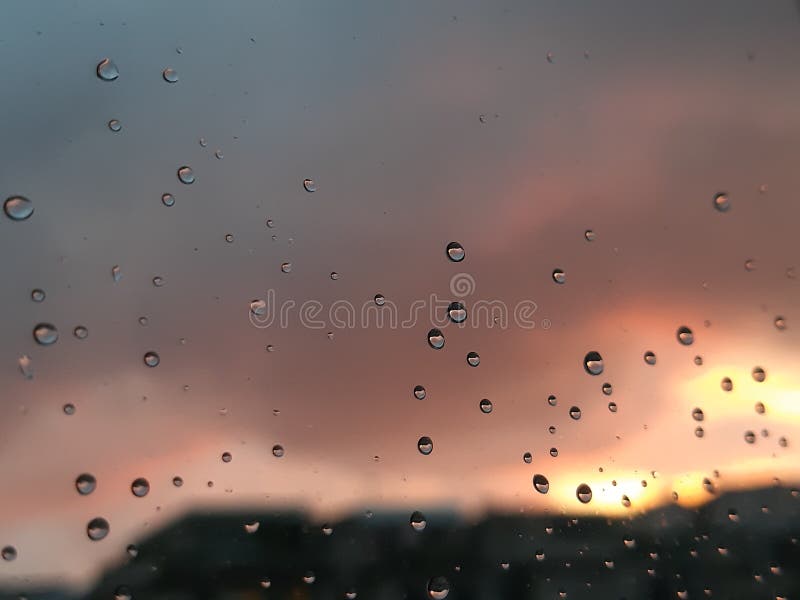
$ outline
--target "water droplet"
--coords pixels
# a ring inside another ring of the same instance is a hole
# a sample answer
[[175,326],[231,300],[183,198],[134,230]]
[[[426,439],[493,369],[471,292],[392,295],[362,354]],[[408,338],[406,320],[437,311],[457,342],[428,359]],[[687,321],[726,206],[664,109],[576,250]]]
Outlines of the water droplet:
[[271,585],[271,582],[269,578],[262,578],[260,582],[260,586],[264,589],[269,589]]
[[46,295],[43,290],[37,288],[31,291],[31,299],[35,302],[39,303],[45,300]]
[[266,314],[267,306],[265,300],[261,299],[253,299],[250,303],[250,310],[253,315],[258,316],[262,316]]
[[744,437],[745,441],[749,444],[753,444],[756,440],[756,436],[754,432],[749,430],[744,433]]
[[173,83],[177,82],[179,78],[178,74],[176,70],[172,68],[165,68],[162,73],[163,79],[169,83]]
[[694,433],[696,437],[700,438],[704,437],[704,431],[703,427],[699,426],[695,428]]
[[680,343],[687,346],[693,344],[693,333],[691,329],[685,326],[681,326],[677,331],[677,338]]
[[778,439],[779,446],[784,448],[788,446],[788,441],[786,437],[783,436]]
[[556,458],[558,455],[558,449],[554,447],[551,447],[549,451],[550,456],[554,458]]
[[433,449],[433,444],[431,438],[427,436],[419,437],[417,444],[418,449],[420,453],[427,456],[431,454]]
[[583,483],[578,486],[576,490],[576,496],[581,503],[585,504],[590,502],[592,498],[592,490],[587,484]]
[[76,488],[80,495],[87,495],[91,493],[95,490],[96,486],[96,480],[94,476],[87,473],[83,473],[76,478],[75,483]]
[[283,273],[290,273],[292,270],[292,264],[289,262],[286,262],[282,263],[280,268]]
[[751,259],[747,259],[744,264],[745,270],[749,272],[754,271],[756,268],[756,264],[755,260]]
[[221,458],[224,463],[228,463],[232,461],[232,456],[230,452],[224,452],[221,457]]
[[76,326],[73,331],[73,334],[75,338],[82,340],[87,338],[89,333],[87,328],[84,326]]
[[234,239],[234,235],[229,233],[225,235],[225,241],[228,243],[233,243]]
[[465,321],[467,317],[467,312],[463,304],[459,302],[451,302],[448,308],[448,315],[451,321],[455,323],[461,323]]
[[138,547],[134,544],[131,544],[126,547],[126,552],[130,557],[135,558],[139,555],[139,551]]
[[32,362],[31,358],[27,355],[24,354],[18,358],[18,366],[22,374],[25,379],[33,379],[33,369]]
[[608,404],[608,408],[610,412],[615,413],[617,412],[618,408],[616,403],[614,402],[609,402]]
[[606,382],[602,386],[602,391],[604,395],[609,396],[613,393],[613,388],[611,384]]
[[113,132],[119,132],[121,129],[121,124],[119,120],[115,119],[111,119],[108,123],[108,128]]
[[75,406],[71,403],[65,403],[62,408],[63,412],[67,415],[73,415],[75,412]]
[[437,576],[430,579],[427,586],[427,592],[429,597],[433,600],[444,600],[449,595],[450,589],[450,582],[443,576]]
[[590,242],[595,240],[596,238],[596,234],[593,230],[589,229],[587,229],[584,234],[585,239]]
[[174,476],[172,482],[175,487],[181,487],[183,484],[183,479],[179,476]]
[[703,487],[705,491],[711,494],[715,494],[716,490],[714,485],[712,481],[708,478],[707,477],[702,479],[702,487]]
[[757,382],[764,382],[766,378],[766,374],[765,370],[761,367],[755,367],[752,371],[752,375],[753,379]]
[[195,181],[195,176],[193,170],[190,166],[182,166],[177,170],[177,175],[180,182],[184,184],[193,184]]
[[544,475],[540,474],[535,474],[533,478],[533,485],[536,491],[542,494],[547,494],[549,490],[549,481]]
[[602,373],[604,369],[603,359],[599,353],[595,351],[591,351],[585,355],[583,364],[585,370],[588,374],[596,376]]
[[527,464],[531,464],[532,462],[532,454],[529,452],[525,452],[523,455],[523,461]]
[[100,516],[91,520],[87,525],[87,534],[90,539],[94,541],[98,541],[103,539],[108,535],[110,527],[108,521]]
[[654,353],[650,351],[646,351],[644,355],[644,360],[646,364],[651,365],[651,366],[656,364],[656,357]]
[[719,193],[714,196],[713,204],[716,209],[721,212],[725,212],[729,210],[730,206],[730,201],[727,193]]
[[355,600],[357,597],[357,593],[355,590],[351,589],[347,591],[346,591],[344,595],[345,599],[348,600]]
[[699,422],[704,420],[704,413],[702,409],[698,407],[697,407],[692,410],[692,416],[694,420]]
[[623,506],[627,508],[631,507],[631,502],[630,498],[626,495],[622,495],[621,501]]
[[545,553],[544,551],[540,549],[535,552],[535,557],[538,562],[542,562],[546,557]]
[[267,344],[266,349],[267,352],[274,352],[275,350],[275,346],[272,344]]
[[145,316],[141,316],[143,317],[139,317],[138,322],[141,326],[147,326],[148,324],[148,318]]
[[425,399],[426,397],[426,389],[421,385],[416,385],[413,389],[413,394],[416,399],[421,400]]
[[458,262],[462,261],[465,257],[465,251],[462,245],[458,242],[453,241],[447,244],[446,249],[446,253],[449,259],[454,262]]
[[557,397],[554,395],[549,395],[547,399],[547,403],[552,407],[555,407],[557,404]]
[[759,414],[764,414],[766,409],[765,410],[765,405],[761,402],[757,402],[754,407],[756,412]]
[[776,316],[774,320],[774,324],[777,329],[780,330],[785,330],[787,327],[786,321],[784,317],[780,316]]
[[108,81],[113,81],[117,79],[119,75],[119,71],[117,66],[110,58],[104,58],[97,64],[96,71],[97,75],[101,80]]
[[375,304],[379,306],[383,306],[385,303],[385,297],[381,294],[379,293],[374,296],[374,300]]
[[697,366],[701,366],[703,364],[703,360],[702,356],[698,355],[697,354],[694,358],[694,362]]
[[137,478],[132,482],[131,487],[131,491],[135,497],[143,497],[147,495],[150,490],[150,486],[148,481],[144,478]]
[[15,547],[11,546],[4,546],[0,552],[2,559],[9,562],[15,560],[17,556],[17,551]]
[[217,149],[214,153],[215,157],[219,160],[221,160],[225,157],[224,156],[223,152],[219,149]]
[[246,523],[244,525],[244,529],[246,533],[251,534],[256,533],[258,530],[260,526],[260,522],[258,521],[252,521],[254,522]]
[[554,62],[554,56],[552,52],[547,52],[546,54],[546,58],[547,62],[553,64]]
[[479,403],[479,408],[484,414],[488,414],[492,412],[493,406],[491,401],[487,399],[482,399]]
[[307,192],[312,193],[317,191],[317,187],[316,183],[314,179],[307,178],[303,180],[303,187]]
[[152,368],[158,366],[160,363],[160,357],[155,351],[149,351],[145,353],[143,358],[145,365]]
[[58,339],[59,335],[57,329],[52,324],[44,323],[38,323],[33,330],[33,337],[38,344],[46,346],[54,344]]
[[727,377],[726,377],[721,380],[721,387],[723,391],[728,392],[732,391],[733,387],[733,384],[731,379]]
[[25,197],[21,196],[13,196],[6,199],[4,205],[5,214],[11,219],[15,221],[20,221],[28,219],[33,214],[34,210],[33,203]]
[[429,331],[427,337],[428,342],[431,347],[437,350],[443,348],[445,344],[445,340],[444,336],[440,330],[434,328]]
[[470,352],[466,355],[466,359],[469,366],[473,367],[477,367],[480,363],[480,357],[477,352]]
[[569,416],[574,420],[579,420],[581,417],[581,412],[580,408],[576,406],[572,406],[569,410]]
[[112,279],[115,283],[120,281],[122,277],[121,268],[119,265],[114,265],[111,270],[112,278]]
[[552,273],[552,277],[555,282],[559,284],[563,284],[566,280],[566,276],[565,272],[561,269],[555,269]]
[[272,449],[272,453],[274,457],[280,458],[284,456],[285,452],[285,451],[282,445],[274,445]]
[[551,426],[548,427],[548,430],[550,434],[555,434],[556,432],[556,427],[551,425]]
[[114,594],[114,600],[132,600],[132,592],[129,587],[124,585],[120,585],[115,589]]
[[316,577],[313,571],[307,571],[303,576],[303,582],[310,585],[314,583],[316,579]]
[[410,520],[410,524],[413,529],[418,532],[422,531],[427,527],[427,522],[425,516],[419,511],[414,511],[411,515]]
[[169,193],[164,193],[161,198],[162,203],[166,206],[168,207],[172,207],[175,203],[175,199],[173,195]]

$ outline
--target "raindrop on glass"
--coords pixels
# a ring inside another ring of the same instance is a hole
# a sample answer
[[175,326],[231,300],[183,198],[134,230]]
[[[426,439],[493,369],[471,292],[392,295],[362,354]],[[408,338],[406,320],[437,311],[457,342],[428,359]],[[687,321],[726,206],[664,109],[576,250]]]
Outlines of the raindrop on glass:
[[475,352],[469,352],[466,357],[467,364],[472,367],[477,367],[480,363],[480,356]]
[[548,404],[552,407],[555,407],[557,404],[557,397],[554,395],[549,395],[547,399]]
[[719,193],[714,196],[713,202],[714,206],[717,210],[721,212],[725,212],[729,210],[730,206],[730,201],[727,193]]
[[416,385],[413,389],[413,394],[416,399],[421,400],[425,399],[426,397],[426,389],[421,385]]
[[552,273],[552,277],[555,282],[559,284],[563,284],[566,280],[566,276],[565,272],[561,269],[555,269]]
[[75,483],[76,488],[80,495],[86,495],[90,494],[95,490],[96,486],[96,480],[94,476],[87,473],[83,473],[76,478]]
[[160,357],[155,351],[149,351],[145,353],[143,358],[145,365],[152,368],[158,366],[160,362]]
[[22,196],[13,196],[6,199],[4,205],[5,214],[11,219],[15,221],[20,221],[28,219],[33,214],[34,210],[33,203],[28,199]]
[[119,120],[115,119],[111,119],[108,123],[108,128],[113,132],[119,132],[121,129],[121,124]]
[[168,207],[172,207],[175,203],[175,199],[173,195],[169,193],[164,193],[161,198],[162,203],[166,206]]
[[74,404],[70,403],[65,403],[62,408],[63,412],[67,415],[71,415],[75,414],[75,409],[76,411]]
[[225,452],[221,455],[221,459],[224,463],[228,463],[232,461],[232,456],[230,452]]
[[317,191],[317,186],[314,180],[309,178],[303,179],[303,187],[307,192],[312,193]]
[[38,323],[33,330],[33,337],[38,344],[46,346],[54,344],[58,339],[59,335],[57,329],[52,324],[44,323]]
[[253,299],[250,303],[250,310],[253,315],[258,316],[262,316],[266,314],[267,306],[265,300],[261,299]]
[[677,338],[680,343],[687,346],[693,344],[693,332],[687,326],[681,326],[677,331]]
[[444,336],[440,330],[434,328],[429,331],[427,335],[427,339],[430,346],[435,349],[441,349],[445,344],[445,340]]
[[611,384],[609,383],[604,383],[602,386],[602,391],[604,395],[609,396],[613,393],[613,388]]
[[651,366],[656,364],[656,357],[654,353],[650,351],[647,351],[644,355],[644,360],[646,364],[651,365]]
[[454,262],[458,262],[462,261],[465,257],[465,251],[463,247],[460,243],[454,241],[447,244],[446,249],[446,253],[449,259]]
[[578,486],[576,490],[576,496],[581,503],[586,504],[590,502],[592,498],[592,490],[587,484],[583,483]]
[[589,374],[595,376],[601,374],[604,369],[603,359],[599,353],[595,351],[591,351],[585,355],[583,363],[585,371]]
[[31,299],[35,302],[39,303],[45,300],[46,295],[43,290],[37,288],[31,291]]
[[487,399],[482,399],[479,404],[479,407],[482,413],[487,414],[492,412],[493,406],[491,401]]
[[752,375],[753,379],[757,382],[764,382],[766,378],[766,374],[765,370],[761,367],[755,367],[752,371]]
[[175,487],[181,487],[183,484],[183,479],[179,476],[174,476],[172,482]]
[[549,490],[549,481],[544,475],[540,474],[535,474],[533,478],[533,485],[536,491],[542,494],[547,494]]
[[723,391],[728,392],[732,391],[733,387],[733,383],[731,379],[727,377],[726,377],[721,380],[721,384],[720,384]]
[[523,455],[523,461],[527,464],[531,464],[532,462],[532,454],[529,452],[525,452]]
[[449,595],[450,589],[450,582],[443,576],[437,576],[430,579],[427,586],[427,592],[429,597],[433,600],[444,600]]
[[744,437],[745,441],[749,444],[753,444],[756,440],[756,436],[754,432],[749,430],[745,432]]
[[117,79],[119,75],[119,70],[115,63],[110,58],[105,58],[99,62],[96,68],[97,75],[101,80],[108,81],[112,81]]
[[282,445],[274,445],[272,449],[272,453],[274,457],[280,458],[284,456],[285,452],[285,451]]
[[286,262],[282,263],[280,268],[283,273],[290,273],[292,270],[292,264],[289,262]]
[[88,329],[84,326],[76,326],[73,331],[74,337],[81,340],[88,338]]
[[15,547],[11,546],[4,546],[0,552],[2,559],[9,562],[15,560],[17,556],[17,551]]
[[148,481],[144,478],[137,478],[132,482],[131,487],[131,491],[135,497],[143,497],[147,495],[150,490],[150,486]]
[[433,444],[431,438],[427,436],[422,436],[424,437],[420,437],[417,443],[417,447],[420,453],[427,456],[431,454],[433,449]]
[[585,231],[584,236],[586,240],[590,242],[595,240],[596,238],[596,234],[593,230],[589,229]]
[[191,184],[195,182],[195,177],[192,168],[189,166],[183,166],[178,169],[177,174],[179,181],[184,184]]
[[451,302],[448,308],[448,316],[452,322],[457,323],[461,323],[465,321],[467,317],[467,313],[465,308],[463,304],[459,302]]
[[411,515],[410,520],[410,524],[413,529],[418,532],[424,530],[427,524],[426,518],[422,513],[418,511],[414,511]]
[[381,306],[385,305],[385,297],[381,294],[376,294],[374,297],[374,301],[376,305]]
[[108,521],[100,517],[98,517],[91,520],[87,525],[87,536],[93,541],[98,541],[103,539],[109,534],[109,525]]
[[704,414],[703,410],[698,407],[697,407],[692,410],[692,417],[694,420],[699,422],[704,420]]
[[162,73],[163,79],[169,83],[173,83],[177,82],[179,78],[176,70],[172,68],[165,68]]
[[574,420],[579,420],[581,417],[581,412],[580,408],[576,406],[572,406],[569,410],[569,416]]

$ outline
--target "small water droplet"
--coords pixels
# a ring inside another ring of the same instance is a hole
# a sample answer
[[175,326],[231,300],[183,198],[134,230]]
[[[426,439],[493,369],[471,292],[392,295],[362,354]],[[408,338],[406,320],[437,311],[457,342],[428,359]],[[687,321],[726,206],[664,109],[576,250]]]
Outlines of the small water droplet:
[[115,283],[120,281],[122,277],[121,267],[118,265],[114,265],[111,270],[112,278],[112,279]]
[[280,267],[282,272],[285,273],[290,273],[292,270],[292,264],[289,262],[283,262]]
[[280,458],[284,456],[285,452],[284,447],[281,445],[274,445],[272,449],[272,453],[274,457]]
[[755,260],[751,259],[747,259],[744,264],[745,270],[749,272],[754,271],[756,268],[756,264]]
[[656,364],[656,357],[654,353],[650,351],[646,351],[644,355],[644,360],[646,364],[651,365],[651,366]]
[[101,80],[108,81],[115,81],[119,76],[119,71],[117,66],[110,58],[104,58],[97,64],[96,71],[97,75]]
[[75,406],[71,403],[65,403],[62,408],[63,412],[67,415],[73,415],[75,412]]
[[445,340],[444,336],[440,330],[434,328],[429,331],[427,335],[427,339],[430,346],[435,349],[442,349],[445,344]]
[[576,406],[572,406],[569,410],[569,416],[574,420],[579,420],[581,417],[581,412],[580,408]]
[[607,396],[610,396],[613,392],[613,388],[611,384],[606,382],[602,386],[602,393]]
[[585,371],[589,374],[595,376],[601,374],[604,369],[603,359],[599,353],[595,351],[591,351],[585,355],[583,363]]
[[175,203],[175,199],[173,195],[169,193],[164,193],[161,198],[162,203],[166,206],[168,207],[172,207]]
[[704,432],[705,434],[703,427],[699,426],[695,428],[694,433],[696,437],[700,438],[704,437]]
[[47,296],[43,290],[36,288],[31,291],[31,298],[33,302],[39,303],[43,302]]
[[535,474],[533,478],[533,485],[536,491],[542,494],[547,494],[549,490],[549,481],[544,475],[540,474]]
[[764,382],[766,378],[766,374],[765,370],[761,367],[756,366],[752,371],[752,375],[753,379],[757,382]]
[[124,585],[120,585],[115,589],[114,594],[114,600],[132,600],[132,592],[130,588]]
[[698,355],[697,355],[694,357],[694,361],[695,365],[700,366],[703,364],[703,360],[702,356]]
[[256,533],[260,527],[260,521],[252,521],[244,524],[244,529],[246,533],[251,534]]
[[717,492],[713,483],[708,477],[702,479],[702,486],[707,493],[714,494]]
[[614,402],[609,402],[608,404],[608,408],[610,412],[615,413],[617,412],[618,408],[616,403]]
[[303,187],[307,192],[312,193],[317,191],[317,186],[314,180],[309,178],[303,179]]
[[160,357],[155,351],[149,351],[145,353],[143,358],[145,365],[152,368],[158,366],[160,363]]
[[162,75],[164,80],[169,83],[174,83],[180,79],[176,70],[168,67],[163,70]]
[[58,339],[59,335],[56,327],[48,323],[38,323],[33,330],[33,336],[36,342],[41,345],[46,346],[54,344]]
[[455,323],[461,323],[465,321],[467,317],[467,312],[463,304],[459,302],[451,302],[448,308],[448,315],[451,321]]
[[232,459],[232,456],[230,452],[224,452],[221,456],[221,460],[225,463],[230,463]]
[[749,430],[744,433],[744,437],[745,441],[749,444],[754,444],[756,440],[756,436],[754,432]]
[[87,473],[83,473],[78,476],[75,481],[75,485],[78,492],[82,495],[86,495],[90,494],[95,490],[96,486],[96,480],[94,476]]
[[437,576],[430,579],[427,586],[427,592],[429,597],[433,600],[444,600],[450,594],[450,582],[443,576]]
[[547,62],[553,64],[554,62],[554,56],[552,52],[547,52],[546,54],[546,58]]
[[550,456],[554,458],[558,457],[558,455],[559,453],[557,448],[553,447],[551,447],[549,451]]
[[113,132],[119,132],[121,129],[121,124],[119,120],[115,119],[111,119],[108,123],[108,128]]
[[199,145],[204,148],[208,146],[207,141],[204,137],[200,137],[198,141]]
[[15,221],[22,221],[27,219],[33,214],[34,210],[33,204],[28,198],[21,196],[13,196],[6,199],[4,205],[4,212],[9,218]]
[[786,321],[784,317],[780,316],[776,316],[774,320],[774,324],[777,329],[780,330],[785,330],[787,327]]
[[15,560],[17,556],[17,549],[13,546],[4,546],[0,552],[2,559],[9,562]]
[[190,166],[182,166],[177,170],[177,175],[180,182],[184,184],[193,184],[195,181],[195,176],[193,170]]
[[18,366],[22,374],[25,379],[33,379],[33,369],[32,362],[31,358],[27,355],[24,354],[18,358]]
[[469,352],[466,356],[466,360],[468,365],[472,367],[477,367],[480,363],[480,357],[477,352]]
[[484,414],[488,414],[492,412],[493,406],[491,401],[487,399],[482,399],[479,403],[479,408]]
[[431,438],[427,436],[423,436],[419,438],[417,443],[417,447],[420,453],[427,456],[431,454],[433,450],[433,444]]
[[416,399],[421,400],[425,399],[426,397],[426,389],[421,385],[416,385],[413,389],[413,394]]
[[584,234],[585,239],[590,242],[594,241],[596,238],[596,234],[593,230],[589,229],[587,229]]
[[214,153],[215,157],[219,160],[221,160],[225,157],[224,156],[223,152],[219,149],[217,149]]
[[561,269],[555,269],[552,273],[552,277],[555,282],[559,284],[563,284],[566,280],[566,276],[565,272]]
[[761,402],[756,402],[755,406],[754,407],[757,414],[764,414],[766,409],[765,410],[765,405]]
[[262,316],[266,314],[267,308],[266,301],[262,299],[253,299],[250,303],[250,310],[253,315],[258,316]]
[[459,242],[454,241],[447,244],[446,249],[446,253],[449,259],[454,262],[458,262],[462,261],[465,257],[465,251],[463,247]]
[[418,532],[422,531],[427,527],[427,522],[425,516],[419,511],[414,511],[411,515],[410,520],[410,524],[413,529]]
[[687,346],[692,344],[694,340],[693,337],[693,333],[691,329],[685,326],[681,326],[677,331],[677,338],[680,343]]
[[73,334],[75,338],[82,340],[87,338],[89,333],[87,328],[84,326],[76,326],[73,331]]
[[135,558],[139,555],[139,551],[138,547],[134,544],[131,544],[126,547],[126,552],[130,557]]
[[623,506],[627,508],[631,507],[631,502],[630,498],[626,495],[622,495],[621,501]]
[[316,579],[316,577],[313,571],[307,571],[303,576],[303,582],[310,585],[314,583]]
[[730,201],[727,193],[719,193],[714,196],[713,204],[716,209],[721,212],[725,212],[729,210],[730,206]]
[[148,481],[144,478],[137,478],[132,482],[131,487],[131,491],[135,497],[143,497],[147,495],[150,490],[150,486]]
[[531,464],[532,462],[532,454],[529,452],[525,452],[523,455],[523,461],[527,464]]
[[698,407],[697,407],[692,410],[692,417],[694,420],[699,422],[704,420],[704,413],[702,409]]
[[338,280],[340,276],[339,273],[334,271],[330,273],[330,279],[336,281],[334,280]]
[[228,243],[233,243],[234,239],[234,235],[229,233],[225,235],[225,241]]
[[271,586],[271,582],[269,578],[262,578],[260,582],[260,586],[264,589],[269,589]]
[[175,487],[181,487],[183,484],[183,479],[179,476],[174,476],[172,482]]
[[721,381],[721,387],[723,391],[728,392],[732,391],[733,387],[733,383],[731,379],[727,377],[724,377]]
[[385,303],[385,297],[381,294],[379,293],[374,296],[374,300],[375,304],[379,306],[383,306]]
[[100,517],[98,517],[91,520],[87,525],[87,536],[93,541],[98,541],[103,539],[108,535],[110,527],[108,521]]

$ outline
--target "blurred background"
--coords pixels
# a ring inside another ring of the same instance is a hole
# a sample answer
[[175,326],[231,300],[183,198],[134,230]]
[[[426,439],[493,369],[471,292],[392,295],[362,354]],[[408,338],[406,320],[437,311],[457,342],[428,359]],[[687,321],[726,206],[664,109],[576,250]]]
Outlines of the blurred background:
[[800,8],[795,1],[454,1],[386,3],[267,0],[232,2],[13,2],[0,21],[1,200],[0,473],[4,482],[0,515],[0,597],[37,599],[430,598],[800,598],[800,383],[798,202],[800,129]]

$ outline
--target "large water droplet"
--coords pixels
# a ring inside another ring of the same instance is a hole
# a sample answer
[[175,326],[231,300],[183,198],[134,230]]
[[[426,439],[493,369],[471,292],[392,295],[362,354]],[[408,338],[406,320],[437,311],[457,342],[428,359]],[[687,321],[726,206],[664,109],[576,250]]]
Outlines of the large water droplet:
[[581,503],[586,504],[590,502],[592,498],[592,491],[588,484],[582,483],[577,487],[576,492],[576,496]]
[[462,261],[465,257],[465,251],[462,245],[458,242],[453,241],[446,245],[446,253],[449,259],[454,262],[458,262]]
[[644,360],[646,364],[651,365],[651,366],[656,364],[656,356],[653,352],[649,351],[647,351],[644,355]]
[[572,419],[575,420],[579,420],[581,417],[581,412],[580,408],[576,406],[572,406],[569,410],[569,414]]
[[424,530],[427,524],[425,516],[419,511],[414,511],[411,515],[410,520],[410,524],[413,529],[418,532]]
[[135,497],[143,497],[147,495],[150,490],[150,486],[148,481],[144,478],[137,478],[132,482],[131,487],[131,491]]
[[98,541],[103,539],[108,535],[110,527],[108,521],[100,516],[91,520],[87,525],[87,536],[93,541]]
[[232,456],[230,452],[225,452],[221,455],[221,459],[224,463],[228,463],[232,461]]
[[437,576],[430,579],[428,583],[427,590],[428,596],[433,600],[444,600],[450,594],[450,582],[443,576]]
[[559,284],[563,284],[566,280],[566,276],[565,272],[561,269],[553,269],[552,277],[555,282]]
[[416,385],[413,389],[413,394],[416,399],[421,400],[425,399],[426,397],[426,389],[421,385]]
[[753,379],[757,382],[764,382],[766,378],[766,374],[765,370],[761,367],[755,367],[752,371],[752,375]]
[[119,75],[119,71],[117,66],[110,58],[104,58],[97,64],[96,71],[97,75],[101,80],[108,81],[113,81],[117,79]]
[[609,402],[608,404],[608,408],[610,412],[615,413],[617,412],[618,408],[616,403],[614,402]]
[[680,343],[687,346],[693,344],[693,333],[691,329],[685,326],[681,326],[677,331],[677,338]]
[[168,67],[163,70],[162,75],[164,80],[169,83],[174,83],[180,79],[176,70]]
[[195,176],[191,167],[189,166],[183,166],[178,169],[177,174],[179,181],[184,184],[193,184],[195,181]]
[[162,194],[161,200],[164,205],[168,207],[172,207],[175,203],[175,199],[173,195],[169,193],[166,193]]
[[448,315],[451,321],[455,323],[461,323],[465,321],[467,317],[467,312],[463,304],[459,302],[451,302],[448,308]]
[[433,444],[431,438],[427,436],[423,436],[418,439],[417,446],[420,453],[427,456],[431,454],[433,449]]
[[722,192],[715,195],[713,200],[713,204],[716,209],[721,212],[725,212],[729,210],[730,206],[730,200],[727,193]]
[[13,196],[6,199],[4,205],[4,212],[9,218],[15,221],[20,221],[28,219],[34,213],[34,207],[32,202],[28,199],[22,196]]
[[558,455],[558,449],[554,447],[551,447],[549,451],[550,456],[554,458],[556,458]]
[[557,404],[557,397],[554,395],[549,395],[547,399],[548,404],[554,408]]
[[533,478],[533,485],[536,491],[542,494],[547,494],[549,490],[549,481],[544,475],[540,474],[535,474]]
[[492,412],[493,407],[492,402],[488,399],[482,399],[479,403],[479,408],[484,414],[488,414]]
[[250,310],[253,315],[258,316],[262,316],[266,314],[267,308],[266,301],[262,299],[253,299],[250,303]]
[[595,351],[591,351],[585,355],[583,364],[586,371],[588,373],[595,376],[601,374],[604,369],[603,359],[599,353]]
[[38,323],[33,330],[33,337],[38,344],[46,346],[54,344],[58,339],[59,335],[56,327],[48,323]]
[[429,331],[427,337],[428,342],[431,347],[437,350],[443,348],[445,344],[445,340],[444,336],[440,330],[434,328]]
[[94,476],[87,473],[83,473],[76,478],[75,483],[76,488],[80,495],[86,495],[90,494],[95,490],[96,486],[96,480]]
[[146,366],[151,367],[157,367],[160,363],[160,357],[155,351],[149,351],[145,353],[143,360]]

